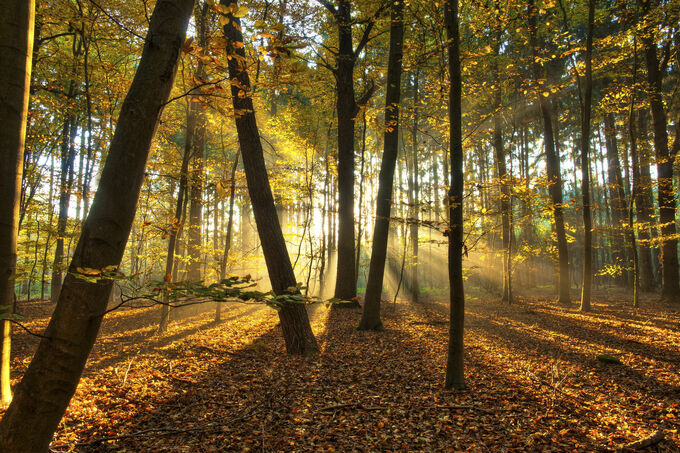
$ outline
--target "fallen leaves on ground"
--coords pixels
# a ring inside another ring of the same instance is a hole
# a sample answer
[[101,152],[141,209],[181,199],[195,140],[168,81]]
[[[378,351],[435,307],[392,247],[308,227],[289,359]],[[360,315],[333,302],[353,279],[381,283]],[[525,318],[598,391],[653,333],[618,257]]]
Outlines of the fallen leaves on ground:
[[[209,306],[184,312],[163,335],[156,334],[157,309],[119,310],[108,316],[85,373],[51,446],[53,451],[498,451],[609,451],[663,429],[667,437],[654,451],[676,451],[680,446],[677,430],[680,405],[680,314],[663,304],[635,312],[618,301],[603,301],[595,304],[593,314],[557,307],[543,300],[523,299],[511,306],[492,301],[472,301],[466,307],[466,391],[443,390],[448,329],[447,306],[442,303],[413,305],[404,302],[384,307],[385,332],[357,332],[360,311],[349,309],[328,309],[322,305],[309,306],[313,328],[322,350],[312,358],[287,357],[275,311],[258,305],[236,305],[225,311],[222,323],[214,324]],[[38,340],[16,330],[14,369],[16,379],[23,371]],[[43,330],[50,306],[44,302],[24,306],[31,330]],[[598,361],[601,353],[620,359],[621,365]]]

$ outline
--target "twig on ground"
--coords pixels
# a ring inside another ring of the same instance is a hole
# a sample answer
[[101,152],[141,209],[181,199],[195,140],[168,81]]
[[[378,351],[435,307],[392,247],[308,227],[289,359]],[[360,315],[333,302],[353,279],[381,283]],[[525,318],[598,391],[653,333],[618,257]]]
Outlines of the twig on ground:
[[657,430],[651,435],[647,437],[623,446],[617,451],[622,453],[634,451],[639,450],[655,445],[664,440],[665,436],[663,430]]

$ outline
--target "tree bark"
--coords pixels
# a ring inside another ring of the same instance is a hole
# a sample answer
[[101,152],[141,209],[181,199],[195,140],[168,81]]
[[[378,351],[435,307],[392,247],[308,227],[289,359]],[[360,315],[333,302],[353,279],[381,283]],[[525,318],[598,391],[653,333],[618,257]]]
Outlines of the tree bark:
[[639,181],[635,193],[635,205],[637,221],[640,225],[639,231],[640,261],[640,289],[647,291],[653,291],[657,286],[657,282],[655,270],[657,247],[652,246],[652,238],[656,237],[656,224],[654,214],[654,204],[650,166],[651,152],[647,132],[646,110],[637,110],[637,139],[638,164],[633,163],[633,178],[637,177]]
[[584,235],[584,264],[583,268],[581,302],[580,311],[591,311],[592,273],[592,249],[593,235],[590,190],[590,158],[589,154],[591,125],[592,97],[592,58],[593,36],[595,0],[588,0],[588,19],[585,58],[585,76],[584,97],[582,105],[581,126],[581,169]]
[[[187,124],[185,134],[185,142],[181,167],[180,172],[179,185],[174,217],[170,226],[166,259],[164,281],[168,282],[172,282],[175,268],[175,253],[181,227],[182,217],[188,184],[188,174],[189,164],[192,154],[192,145],[194,129],[195,116],[192,111],[193,103],[189,107],[187,114]],[[161,306],[161,311],[159,325],[159,332],[166,332],[169,321],[169,305],[165,304]]]
[[463,170],[462,125],[462,87],[460,53],[460,40],[458,16],[458,0],[448,0],[444,3],[445,11],[445,20],[448,42],[448,67],[450,78],[448,115],[450,124],[450,186],[447,203],[449,216],[448,241],[448,269],[450,289],[450,323],[445,388],[455,388],[460,389],[465,387],[464,368],[464,307],[465,303],[462,266],[463,246],[463,191],[464,187]]
[[[220,282],[226,278],[226,270],[233,237],[233,220],[234,212],[235,190],[236,186],[235,177],[240,155],[240,150],[237,150],[232,167],[230,175],[229,204],[228,217],[226,231],[227,230],[225,241],[224,250],[220,264]],[[220,322],[221,318],[222,304],[218,302],[215,314],[215,322]]]
[[186,28],[193,4],[193,0],[158,0],[151,18],[146,43],[133,81],[122,107],[117,126],[91,209],[85,222],[54,313],[32,360],[16,390],[15,396],[0,424],[0,451],[13,452],[45,452],[56,428],[75,390],[96,337],[107,305],[112,286],[112,280],[99,279],[95,284],[78,278],[79,268],[102,269],[109,266],[119,267],[134,217],[151,143],[159,118],[172,86],[180,50],[184,41]]
[[[675,214],[676,208],[673,178],[673,160],[669,151],[667,124],[667,117],[662,96],[662,87],[663,77],[657,52],[657,45],[654,39],[653,32],[650,26],[642,38],[647,69],[647,79],[649,86],[649,99],[652,116],[654,133],[654,145],[657,165],[658,185],[657,194],[660,214],[659,219],[661,237],[662,259],[662,295],[666,298],[671,300],[680,301],[680,271],[678,259]],[[642,1],[645,12],[649,13],[651,4],[656,3],[649,0]]]
[[[247,183],[257,227],[273,291],[278,295],[299,293],[296,280],[283,236],[270,186],[252,100],[250,92],[251,87],[248,75],[240,19],[228,14],[229,22],[224,28],[229,73],[236,126]],[[318,352],[318,347],[310,326],[305,304],[299,303],[285,302],[278,312],[288,353],[308,355]],[[222,0],[221,5],[230,8],[237,8],[236,0]],[[355,256],[351,256],[352,263]]]
[[413,120],[411,132],[412,140],[412,163],[408,182],[413,184],[409,189],[409,193],[411,193],[409,222],[410,222],[411,253],[410,286],[411,301],[417,303],[419,300],[419,281],[418,277],[419,265],[419,214],[420,206],[419,194],[420,190],[419,185],[418,147],[419,99],[419,70],[417,67],[414,74],[413,89]]
[[340,0],[338,7],[336,19],[338,28],[338,39],[339,43],[336,69],[338,134],[337,175],[338,205],[338,227],[336,281],[334,296],[339,299],[350,301],[356,296],[355,272],[354,201],[354,143],[355,119],[357,108],[355,97],[353,73],[356,59],[353,47],[352,32],[351,3],[345,0]]
[[[623,187],[623,179],[621,171],[621,164],[619,156],[615,119],[613,113],[607,113],[604,118],[604,125],[608,170],[608,182],[611,204],[611,209],[614,227],[613,232],[614,236],[612,241],[613,249],[612,254],[614,258],[615,264],[622,264],[627,262],[627,256],[624,238],[625,230],[623,226],[627,221],[627,209]],[[633,166],[633,185],[636,185],[636,171],[639,176],[639,170]],[[627,270],[622,275],[622,283],[626,283],[629,279],[627,277]]]
[[2,330],[2,344],[0,348],[0,405],[4,407],[12,400],[10,383],[11,322],[4,318],[14,312],[15,301],[15,282],[20,198],[32,62],[35,4],[34,0],[12,0],[4,5],[2,17],[0,17],[0,60],[2,64],[0,68],[0,323]]
[[537,19],[538,12],[533,0],[527,0],[530,39],[532,48],[534,80],[538,89],[536,94],[538,98],[540,112],[544,128],[544,142],[546,157],[546,166],[549,182],[549,192],[551,197],[558,251],[559,278],[558,289],[558,304],[563,305],[570,305],[569,255],[564,222],[562,183],[560,171],[560,161],[555,146],[555,141],[552,122],[552,108],[547,98],[542,91],[543,87],[542,65],[538,58]]
[[[65,120],[62,133],[61,154],[61,167],[57,225],[56,242],[51,279],[51,302],[56,303],[60,293],[63,277],[64,243],[68,221],[68,213],[73,182],[73,165],[75,157],[75,149],[73,145],[77,129],[76,120],[74,116],[69,114]],[[68,99],[72,101],[73,86],[73,82],[71,82]]]
[[[203,213],[204,167],[204,159],[207,129],[207,118],[204,110],[200,104],[203,91],[198,87],[192,96],[192,101],[189,108],[194,117],[191,125],[195,128],[191,133],[192,139],[190,143],[191,147],[192,163],[190,173],[189,200],[190,198],[189,221],[187,227],[187,251],[190,259],[187,271],[187,280],[192,281],[201,280],[202,254],[203,237],[202,233]],[[197,7],[194,15],[197,29],[198,43],[201,48],[206,48],[208,44],[206,25],[208,10],[208,4],[204,2],[200,9]],[[198,83],[205,79],[205,71],[203,62],[199,60],[195,73],[194,78]],[[189,120],[186,131],[189,135]]]
[[[494,105],[496,110],[493,119],[493,135],[492,139],[500,188],[500,204],[502,231],[502,245],[505,256],[503,260],[503,287],[501,300],[508,303],[512,303],[510,258],[511,250],[510,251],[511,244],[510,237],[511,233],[510,222],[511,211],[510,206],[510,191],[504,146],[503,145],[503,136],[501,110],[503,108],[502,101],[502,90],[499,63],[494,64],[494,82],[496,86]],[[500,45],[502,37],[502,31],[499,27],[496,32],[495,53],[497,59],[500,58]]]
[[382,330],[383,326],[380,316],[382,290],[389,235],[394,176],[398,153],[399,121],[404,28],[403,13],[403,2],[396,1],[392,4],[390,35],[390,44],[388,60],[385,117],[384,149],[379,177],[378,192],[376,202],[376,215],[366,291],[362,317],[359,326],[359,330]]

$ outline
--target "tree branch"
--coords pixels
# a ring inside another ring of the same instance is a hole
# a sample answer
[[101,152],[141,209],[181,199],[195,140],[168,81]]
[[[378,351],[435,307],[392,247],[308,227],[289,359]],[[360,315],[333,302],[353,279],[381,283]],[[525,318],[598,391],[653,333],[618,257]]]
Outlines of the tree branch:
[[[383,12],[385,9],[393,4],[395,0],[388,0],[380,6],[368,20],[368,22],[361,38],[354,52],[355,59],[363,50],[367,44],[370,39],[370,34],[378,18]],[[316,0],[321,1],[323,0]]]

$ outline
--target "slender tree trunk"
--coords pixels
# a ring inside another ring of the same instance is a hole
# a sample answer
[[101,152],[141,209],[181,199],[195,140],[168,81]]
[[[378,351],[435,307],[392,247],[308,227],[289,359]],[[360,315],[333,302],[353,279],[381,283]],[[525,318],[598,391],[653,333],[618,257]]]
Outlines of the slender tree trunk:
[[[192,139],[191,143],[192,151],[189,191],[190,206],[189,211],[189,221],[187,227],[187,250],[189,257],[187,277],[188,281],[197,281],[202,279],[201,269],[203,261],[202,257],[203,245],[202,225],[203,221],[204,164],[204,159],[207,129],[207,117],[204,110],[200,105],[200,98],[203,93],[200,88],[194,91],[194,102],[191,102],[190,110],[195,117],[192,124],[195,129],[192,133]],[[206,22],[209,8],[206,2],[199,8],[197,7],[194,15],[198,34],[198,43],[201,48],[206,48],[208,44]],[[194,77],[197,81],[205,80],[205,71],[203,63],[199,60]]]
[[359,212],[357,224],[357,238],[356,249],[355,272],[355,286],[358,285],[358,279],[360,267],[361,253],[361,241],[363,230],[363,206],[365,174],[364,170],[365,166],[366,138],[367,129],[366,110],[362,108],[362,138],[360,164],[359,200],[358,204],[359,208]]
[[654,214],[654,204],[652,190],[652,184],[650,168],[650,151],[647,133],[646,111],[638,109],[637,116],[637,126],[636,130],[637,136],[637,165],[633,164],[633,178],[637,177],[639,181],[635,194],[635,204],[637,221],[640,226],[639,230],[640,260],[640,289],[647,291],[653,291],[656,287],[655,264],[657,247],[652,245],[652,238],[656,237],[656,224]]
[[450,77],[449,100],[450,146],[451,165],[450,186],[447,203],[449,215],[448,242],[448,268],[450,288],[450,316],[449,339],[445,386],[447,388],[465,388],[464,367],[464,307],[465,303],[463,281],[462,259],[463,253],[463,194],[464,184],[463,171],[462,126],[462,87],[460,53],[460,39],[458,17],[458,0],[448,0],[444,3],[445,11],[445,20],[448,42],[448,68]]
[[[175,214],[170,225],[167,252],[166,257],[164,281],[169,283],[173,281],[173,276],[175,268],[175,253],[177,246],[177,241],[181,227],[182,217],[188,184],[188,174],[189,164],[192,154],[192,145],[194,129],[195,116],[192,110],[194,103],[191,104],[187,113],[187,124],[185,134],[185,142],[180,174],[178,192],[175,210]],[[161,311],[159,325],[159,332],[165,332],[168,326],[170,309],[167,298],[164,297],[164,303],[161,307]]]
[[[623,180],[621,170],[621,163],[619,158],[615,119],[613,113],[609,113],[604,116],[605,138],[607,154],[608,174],[608,183],[611,202],[612,224],[614,225],[613,236],[613,249],[612,253],[614,258],[615,264],[622,264],[626,262],[626,248],[624,244],[625,228],[622,227],[626,223],[627,217],[627,209],[623,187]],[[639,174],[639,170],[633,167],[633,183],[635,186],[636,172]],[[626,274],[624,271],[622,284],[627,281]]]
[[[497,63],[494,67],[495,72],[494,76],[496,88],[495,95],[495,107],[496,111],[493,118],[493,144],[500,189],[500,205],[502,229],[502,246],[505,255],[503,261],[503,290],[501,299],[503,302],[512,303],[511,287],[510,250],[510,236],[511,232],[510,225],[510,191],[504,146],[503,147],[502,122],[501,112],[502,106],[502,93],[500,73],[500,69]],[[502,31],[498,28],[496,35],[495,54],[498,59],[500,56],[500,44],[502,36]]]
[[[233,220],[234,212],[235,190],[236,186],[235,181],[235,177],[240,155],[240,150],[238,150],[235,155],[230,175],[229,204],[229,210],[226,231],[227,229],[223,255],[220,264],[220,282],[226,278],[226,270],[233,237]],[[221,318],[222,304],[218,302],[215,314],[215,322],[220,322]]]
[[592,58],[593,36],[595,0],[588,0],[588,21],[585,58],[585,81],[581,123],[581,162],[584,238],[584,254],[583,281],[580,311],[591,311],[592,273],[592,248],[593,236],[590,189],[590,158],[589,154],[591,126],[592,94]]
[[383,326],[380,318],[381,300],[389,234],[395,169],[398,155],[399,127],[399,109],[400,105],[404,26],[403,15],[403,2],[397,1],[392,4],[390,34],[390,44],[388,61],[385,115],[384,149],[379,177],[378,192],[376,202],[376,218],[374,228],[370,263],[362,318],[359,325],[359,330],[382,330]]
[[11,323],[6,317],[14,311],[15,301],[15,282],[20,199],[26,129],[31,76],[35,7],[34,0],[13,0],[5,3],[0,21],[0,59],[2,63],[0,67],[0,323],[2,330],[2,344],[0,348],[0,406],[6,406],[12,399],[10,383]]
[[96,337],[107,305],[112,286],[112,280],[100,279],[95,284],[76,277],[82,268],[100,269],[119,266],[134,217],[150,146],[162,108],[169,95],[193,2],[189,0],[158,0],[151,18],[146,43],[137,71],[123,105],[92,207],[86,220],[56,307],[49,324],[30,364],[17,388],[12,402],[0,423],[0,452],[46,452],[54,432],[75,390]]
[[[662,294],[665,298],[676,301],[680,299],[680,271],[678,259],[675,213],[676,209],[675,194],[673,185],[673,160],[669,151],[667,124],[667,116],[662,96],[663,74],[660,69],[660,64],[657,52],[657,45],[653,37],[653,30],[649,29],[643,37],[645,59],[647,68],[647,78],[649,85],[649,99],[652,116],[654,133],[654,145],[657,165],[658,185],[657,194],[660,214],[659,219],[661,235],[662,261]],[[649,0],[641,0],[647,13],[650,5],[657,3]]]
[[537,19],[538,11],[533,0],[527,0],[530,39],[534,63],[533,64],[534,79],[538,89],[536,94],[539,100],[539,106],[544,128],[544,144],[546,156],[546,166],[549,182],[549,192],[551,196],[555,230],[557,241],[559,270],[558,301],[559,305],[570,305],[570,300],[569,287],[570,289],[568,248],[564,221],[562,183],[560,171],[560,160],[556,151],[553,131],[551,106],[544,92],[545,88],[542,82],[542,66],[538,59]]
[[[73,143],[77,130],[75,117],[69,114],[64,124],[62,133],[61,154],[61,166],[59,198],[57,224],[56,244],[53,265],[51,281],[51,299],[52,303],[56,303],[61,288],[63,277],[62,269],[64,257],[64,241],[67,229],[69,204],[71,193],[73,178],[73,172],[72,168],[75,157],[75,150]],[[71,94],[73,91],[73,82],[70,89]]]
[[419,282],[418,278],[419,264],[419,212],[420,208],[419,191],[419,186],[418,147],[419,99],[419,69],[416,68],[413,85],[413,101],[414,105],[413,120],[411,133],[412,137],[412,141],[411,176],[410,180],[413,184],[410,190],[412,195],[410,202],[411,214],[409,215],[410,229],[412,265],[410,275],[410,288],[411,300],[416,303],[419,301]]
[[[630,140],[630,152],[632,160],[633,176],[631,193],[628,206],[628,236],[630,243],[632,262],[633,260],[633,304],[634,308],[639,308],[640,270],[640,265],[638,257],[634,223],[634,204],[636,203],[637,193],[640,182],[639,162],[637,146],[637,136],[635,126],[635,90],[633,90],[630,106],[628,120],[628,128]],[[634,59],[633,80],[637,79],[637,55],[635,52]],[[634,40],[635,46],[638,43]]]
[[[236,125],[248,187],[252,205],[272,288],[276,294],[299,294],[296,280],[283,236],[270,186],[252,100],[250,93],[251,88],[248,74],[240,20],[229,13],[229,23],[223,27],[227,43],[228,64],[234,110],[241,113],[235,117]],[[278,312],[288,353],[295,354],[313,354],[319,350],[310,326],[305,304],[299,303],[285,302]],[[233,0],[222,0],[222,5],[233,8],[238,4]],[[352,263],[355,257],[351,255]]]

